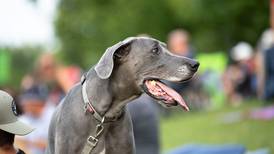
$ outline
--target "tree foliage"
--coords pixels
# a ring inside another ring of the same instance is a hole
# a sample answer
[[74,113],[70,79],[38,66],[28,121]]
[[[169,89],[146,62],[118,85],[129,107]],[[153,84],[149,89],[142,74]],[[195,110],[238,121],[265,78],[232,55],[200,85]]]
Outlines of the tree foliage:
[[165,42],[168,32],[175,28],[184,28],[191,33],[194,46],[200,51],[205,51],[224,50],[228,49],[238,41],[247,41],[255,45],[256,41],[263,30],[268,27],[269,1],[265,0],[260,1],[256,0],[241,1],[237,0],[148,0],[134,0],[130,1],[124,0],[60,0],[58,15],[56,21],[56,31],[61,43],[61,50],[60,55],[66,62],[78,64],[86,68],[95,63],[107,47],[127,37],[145,33]]
[[0,83],[0,87],[11,87],[18,90],[20,87],[21,81],[23,77],[27,74],[32,73],[32,71],[35,67],[35,64],[36,60],[43,50],[43,48],[38,46],[22,46],[24,47],[16,48],[4,48],[0,49],[0,52],[6,52],[6,54],[8,54],[11,59],[8,64],[7,63],[9,69],[6,75],[9,76],[8,80],[3,83]]

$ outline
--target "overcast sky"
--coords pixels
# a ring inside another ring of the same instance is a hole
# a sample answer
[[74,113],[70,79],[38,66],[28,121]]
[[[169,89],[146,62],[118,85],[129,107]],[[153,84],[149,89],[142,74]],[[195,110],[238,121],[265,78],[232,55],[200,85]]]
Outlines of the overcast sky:
[[29,45],[33,44],[37,44],[45,46],[52,46],[54,38],[54,33],[53,22],[57,4],[57,0],[37,0],[35,3],[30,0],[0,0],[0,46],[19,46],[27,44]]

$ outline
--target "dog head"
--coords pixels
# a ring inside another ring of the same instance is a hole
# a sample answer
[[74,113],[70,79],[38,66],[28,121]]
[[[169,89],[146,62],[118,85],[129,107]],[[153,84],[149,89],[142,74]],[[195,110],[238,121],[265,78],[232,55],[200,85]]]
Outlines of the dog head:
[[181,82],[189,80],[195,74],[200,64],[196,61],[185,57],[179,56],[173,54],[167,49],[165,44],[157,40],[152,38],[140,37],[130,37],[118,43],[113,46],[108,48],[95,67],[95,70],[98,76],[102,79],[108,79],[113,77],[118,78],[123,81],[121,87],[130,90],[142,92],[143,91],[155,99],[160,100],[167,106],[173,106],[179,104],[186,110],[189,110],[186,104],[182,98],[178,93],[160,81],[165,80],[173,82]]

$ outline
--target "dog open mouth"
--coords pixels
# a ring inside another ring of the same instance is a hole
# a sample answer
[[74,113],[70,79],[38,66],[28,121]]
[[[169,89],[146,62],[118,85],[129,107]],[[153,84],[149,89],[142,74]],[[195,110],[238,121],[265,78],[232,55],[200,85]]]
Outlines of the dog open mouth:
[[183,110],[189,111],[189,108],[180,94],[160,81],[156,79],[146,79],[148,80],[144,80],[144,82],[143,87],[145,92],[152,97],[157,100],[159,100],[166,104],[168,106],[175,106],[179,104],[180,105],[185,109]]

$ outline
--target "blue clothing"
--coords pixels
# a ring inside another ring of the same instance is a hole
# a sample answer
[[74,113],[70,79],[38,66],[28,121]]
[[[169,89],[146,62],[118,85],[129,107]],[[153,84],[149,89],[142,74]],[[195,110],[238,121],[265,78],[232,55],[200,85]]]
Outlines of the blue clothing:
[[271,48],[265,51],[264,60],[265,64],[265,78],[264,95],[264,99],[269,100],[273,99],[274,97],[274,47]]
[[191,144],[189,145],[185,145],[187,146],[180,147],[167,153],[168,154],[244,154],[246,150],[244,146],[236,144],[215,145],[203,145],[195,144]]

